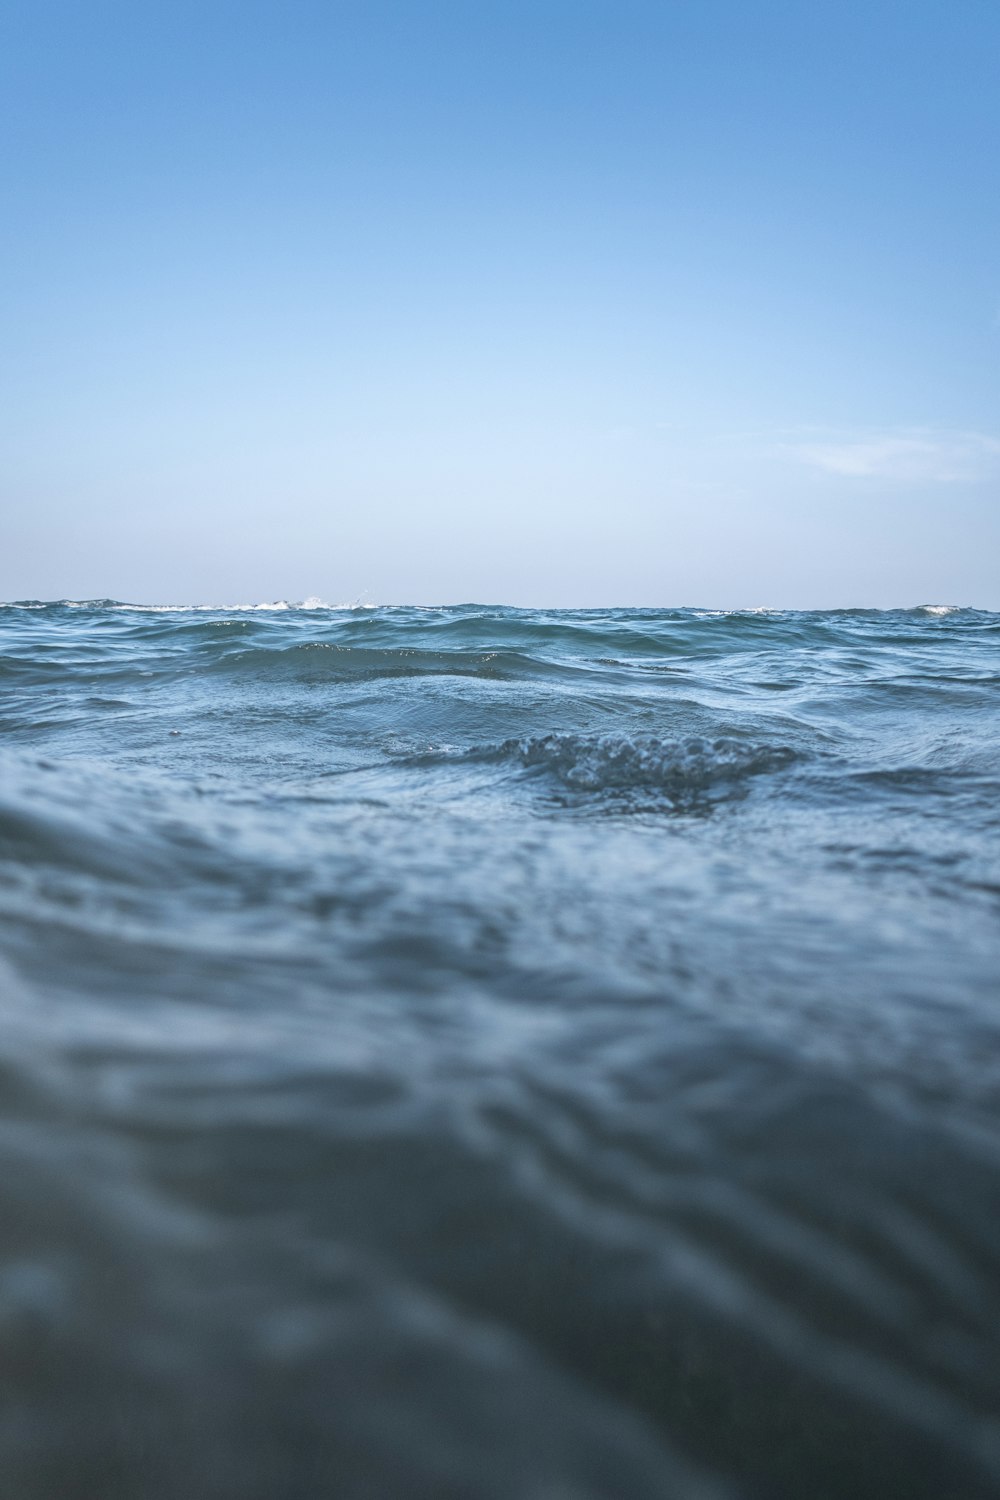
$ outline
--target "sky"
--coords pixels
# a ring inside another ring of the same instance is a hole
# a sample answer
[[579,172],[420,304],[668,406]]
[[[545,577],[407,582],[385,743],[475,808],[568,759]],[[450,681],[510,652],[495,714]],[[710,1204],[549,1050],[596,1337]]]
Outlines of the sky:
[[1000,7],[995,0],[446,0],[85,0],[0,0],[0,597],[225,603],[318,597],[332,602],[825,608],[953,603],[1000,609]]

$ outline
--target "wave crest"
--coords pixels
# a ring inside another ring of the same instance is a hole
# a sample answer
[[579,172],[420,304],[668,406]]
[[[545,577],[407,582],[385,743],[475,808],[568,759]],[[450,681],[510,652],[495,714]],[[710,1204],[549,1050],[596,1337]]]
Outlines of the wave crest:
[[501,754],[518,759],[525,768],[547,772],[571,790],[587,792],[654,790],[678,801],[755,775],[785,768],[798,758],[789,747],[751,744],[731,738],[667,740],[651,735],[585,735],[553,733],[540,737],[506,741],[500,748]]

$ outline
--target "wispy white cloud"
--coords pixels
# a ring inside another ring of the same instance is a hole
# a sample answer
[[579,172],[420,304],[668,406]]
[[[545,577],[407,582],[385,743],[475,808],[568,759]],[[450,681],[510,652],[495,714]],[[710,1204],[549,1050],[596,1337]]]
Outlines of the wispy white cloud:
[[783,452],[798,461],[825,472],[851,479],[877,479],[893,482],[913,482],[947,484],[977,482],[1000,470],[1000,440],[980,432],[921,428],[846,433],[842,432],[816,434],[807,440],[785,442],[780,445]]

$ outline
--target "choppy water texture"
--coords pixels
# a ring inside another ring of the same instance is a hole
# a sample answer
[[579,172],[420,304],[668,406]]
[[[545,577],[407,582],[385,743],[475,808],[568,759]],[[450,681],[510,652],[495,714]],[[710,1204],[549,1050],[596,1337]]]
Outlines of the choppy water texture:
[[0,984],[0,1473],[11,1500],[182,1500],[621,1500],[774,1497],[970,1500],[1000,1493],[1000,617],[970,610],[747,614],[700,611],[526,612],[500,608],[149,610],[102,603],[0,608]]

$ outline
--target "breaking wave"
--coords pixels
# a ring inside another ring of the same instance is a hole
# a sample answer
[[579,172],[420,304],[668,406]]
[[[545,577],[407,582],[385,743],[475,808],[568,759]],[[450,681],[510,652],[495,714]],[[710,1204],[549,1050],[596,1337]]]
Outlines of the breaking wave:
[[524,767],[549,772],[570,789],[589,792],[657,789],[677,799],[693,796],[755,776],[789,767],[798,757],[790,747],[747,744],[728,738],[667,741],[654,736],[552,734],[520,740],[507,740],[500,748],[500,754],[518,760]]

